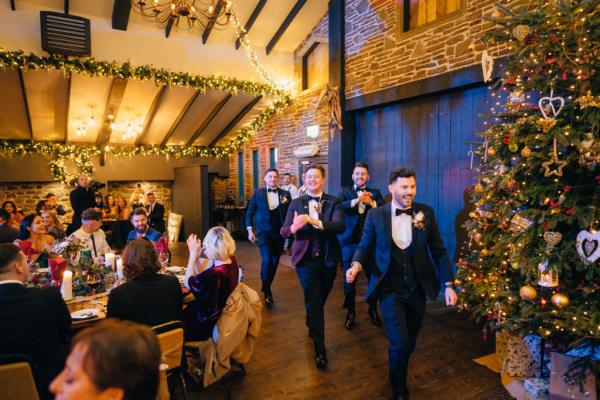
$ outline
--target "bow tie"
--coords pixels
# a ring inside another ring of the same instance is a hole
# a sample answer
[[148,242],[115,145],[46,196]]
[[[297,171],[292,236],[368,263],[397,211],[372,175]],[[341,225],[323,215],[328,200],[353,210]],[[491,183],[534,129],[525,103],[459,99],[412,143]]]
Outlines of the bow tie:
[[267,189],[268,192],[272,192],[276,193],[277,191],[277,189]]
[[398,216],[402,214],[412,215],[412,208],[404,209],[405,210],[396,208],[398,209],[395,210],[395,215]]
[[309,201],[312,200],[316,201],[318,203],[320,202],[321,198],[317,196],[318,197],[308,196]]
[[357,192],[362,191],[366,191],[366,186],[361,188],[362,187],[355,186],[354,189]]

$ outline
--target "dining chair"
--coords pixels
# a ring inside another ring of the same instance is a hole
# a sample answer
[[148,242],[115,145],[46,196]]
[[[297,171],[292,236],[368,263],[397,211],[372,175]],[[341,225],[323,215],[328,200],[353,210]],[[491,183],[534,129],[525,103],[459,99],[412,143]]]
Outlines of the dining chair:
[[187,389],[184,377],[184,369],[182,366],[184,362],[183,346],[184,340],[184,326],[182,321],[171,321],[166,323],[152,327],[157,336],[160,347],[162,359],[161,362],[167,365],[167,378],[169,382],[169,391],[172,397],[174,397],[174,386],[173,377],[177,377],[180,383],[184,400],[187,400]]
[[38,400],[39,396],[34,379],[30,359],[26,356],[18,354],[0,356],[0,399],[5,400]]

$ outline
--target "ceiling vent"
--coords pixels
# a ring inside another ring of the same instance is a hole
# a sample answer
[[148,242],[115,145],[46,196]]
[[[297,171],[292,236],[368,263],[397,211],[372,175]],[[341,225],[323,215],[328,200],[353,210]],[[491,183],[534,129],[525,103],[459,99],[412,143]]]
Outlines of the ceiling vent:
[[42,49],[52,54],[57,54],[79,56],[91,56],[90,20],[85,18],[56,12],[40,11],[42,42]]

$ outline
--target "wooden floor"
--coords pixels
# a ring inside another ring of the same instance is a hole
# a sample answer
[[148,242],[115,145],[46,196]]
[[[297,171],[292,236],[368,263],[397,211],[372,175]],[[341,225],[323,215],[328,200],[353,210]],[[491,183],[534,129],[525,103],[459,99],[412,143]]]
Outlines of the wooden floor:
[[[359,292],[361,297],[357,297],[357,323],[353,331],[347,331],[344,327],[345,311],[342,307],[343,299],[342,272],[338,271],[335,285],[326,304],[326,343],[329,362],[328,371],[320,371],[315,366],[312,342],[307,335],[302,292],[294,270],[286,255],[279,266],[273,287],[275,306],[271,309],[263,308],[263,322],[253,357],[246,368],[246,377],[232,380],[228,385],[235,400],[303,399],[341,399],[346,400],[387,399],[391,396],[387,375],[387,341],[383,329],[371,325],[368,319],[366,305],[362,297],[365,288],[363,275],[359,277]],[[502,400],[511,398],[502,387],[499,375],[475,363],[472,359],[491,353],[493,349],[493,343],[483,343],[480,329],[464,315],[434,305],[428,310],[409,369],[409,384],[412,399],[434,400]],[[260,290],[260,259],[258,249],[247,242],[238,242],[237,259],[246,269],[245,284]],[[223,387],[216,384],[205,389],[189,388],[188,393],[190,399],[226,399]],[[186,265],[188,248],[181,242],[175,250],[173,260],[176,265]]]

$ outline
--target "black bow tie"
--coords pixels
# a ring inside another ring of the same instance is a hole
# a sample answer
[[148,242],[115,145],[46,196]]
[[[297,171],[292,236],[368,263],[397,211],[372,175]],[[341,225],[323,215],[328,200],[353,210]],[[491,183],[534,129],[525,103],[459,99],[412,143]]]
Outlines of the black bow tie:
[[277,191],[277,189],[267,189],[268,192],[272,192],[276,193]]
[[317,201],[315,202],[319,203],[321,199],[319,196],[315,197],[311,196],[308,196],[310,202],[310,200],[312,200]]
[[355,190],[356,192],[360,191],[364,191],[366,190],[366,186],[361,188],[362,187],[359,187],[355,185]]
[[402,214],[412,215],[412,208],[404,209],[400,209],[396,208],[395,213],[396,216],[398,216]]

